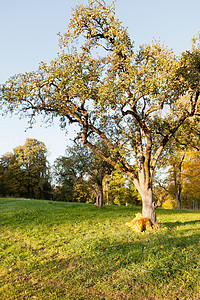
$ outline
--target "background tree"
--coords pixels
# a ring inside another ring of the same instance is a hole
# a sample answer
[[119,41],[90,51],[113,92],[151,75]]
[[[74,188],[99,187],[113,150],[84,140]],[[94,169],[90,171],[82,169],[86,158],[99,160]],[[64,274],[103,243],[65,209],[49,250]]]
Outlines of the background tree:
[[106,186],[105,191],[106,194],[105,197],[108,204],[127,205],[141,205],[141,199],[139,194],[132,182],[128,177],[124,175],[120,172],[116,170],[115,170],[108,176],[106,176],[106,181],[105,179],[104,185]]
[[167,172],[169,172],[172,178],[174,184],[176,200],[177,205],[177,209],[181,209],[181,199],[183,186],[182,171],[182,167],[186,153],[187,152],[183,150],[181,151],[177,151],[173,157],[171,157],[171,169]]
[[27,138],[25,143],[23,146],[19,146],[14,149],[14,155],[21,168],[24,172],[24,184],[27,189],[28,198],[29,197],[44,199],[45,188],[48,189],[49,183],[48,184],[49,176],[49,168],[47,160],[47,150],[45,144],[35,139],[31,139]]
[[77,160],[76,157],[68,156],[64,156],[57,158],[54,163],[53,170],[54,177],[56,181],[57,185],[54,191],[54,200],[60,201],[73,202],[79,202],[83,203],[94,202],[94,197],[92,197],[92,193],[90,187],[88,186],[86,178],[83,180],[83,170],[78,169],[76,164]]
[[[56,160],[55,169],[56,167],[59,182],[62,183],[63,188],[67,186],[66,184],[69,180],[68,176],[71,176],[71,183],[73,181],[73,185],[71,184],[71,188],[72,198],[78,198],[78,190],[80,194],[81,186],[88,198],[88,192],[91,191],[93,192],[96,198],[96,206],[102,207],[103,203],[103,180],[106,174],[110,174],[113,169],[111,165],[106,162],[100,157],[91,151],[86,147],[80,144],[81,143],[77,143],[72,146],[67,148],[66,157],[62,157]],[[58,167],[61,166],[61,169]]]
[[25,186],[23,184],[24,177],[24,173],[21,169],[19,164],[16,159],[16,158],[13,153],[9,152],[0,157],[0,193],[2,197],[9,196],[20,197],[24,197],[26,190]]
[[8,195],[17,197],[21,197],[41,199],[47,199],[51,198],[51,189],[49,167],[47,160],[47,150],[44,143],[40,142],[35,139],[26,139],[24,146],[19,146],[14,149],[14,153],[8,153],[1,157],[0,164],[0,175],[2,195]]
[[165,189],[161,192],[172,194],[176,200],[177,208],[177,209],[181,209],[181,200],[183,185],[182,167],[186,154],[188,145],[186,146],[178,144],[175,140],[171,140],[166,149],[165,154],[160,160],[159,165],[160,165],[160,169],[164,171],[165,173],[163,180],[157,179],[157,183],[158,182],[161,189]]
[[197,150],[192,150],[187,152],[186,157],[183,163],[183,181],[184,179],[183,188],[183,204],[188,208],[199,209],[200,205],[200,152]]
[[[68,148],[69,154],[74,158],[77,169],[82,175],[82,180],[87,180],[87,184],[93,192],[96,198],[96,206],[101,207],[102,207],[103,203],[103,181],[106,175],[111,174],[113,168],[110,164],[105,161],[98,155],[94,152],[90,151],[87,147],[80,144],[76,144],[74,147]],[[106,149],[102,143],[97,145],[106,156]]]
[[77,179],[77,175],[74,167],[72,159],[65,157],[60,157],[55,160],[53,167],[53,173],[57,186],[54,192],[54,200],[62,201],[73,202],[74,198],[74,192],[76,184]]
[[[149,45],[144,45],[134,51],[133,44],[127,31],[116,16],[114,4],[107,6],[104,0],[89,0],[87,5],[77,5],[74,10],[66,32],[60,39],[61,52],[56,59],[49,64],[41,63],[38,71],[19,75],[13,77],[1,87],[1,102],[7,110],[19,112],[30,117],[30,122],[34,123],[36,113],[44,113],[50,121],[54,117],[60,117],[61,127],[65,127],[69,123],[79,123],[82,142],[105,161],[125,174],[132,180],[141,196],[143,208],[143,216],[150,219],[152,223],[156,223],[156,205],[153,199],[152,182],[154,171],[160,155],[172,137],[176,135],[187,120],[194,119],[199,115],[200,52],[198,42],[198,36],[194,41],[192,51],[187,51],[176,57],[173,52],[156,41]],[[98,147],[100,140],[107,149],[106,154]]]
[[[191,143],[186,146],[182,145],[177,145],[178,147],[174,147],[173,150],[171,149],[165,157],[165,161],[161,160],[160,164],[161,166],[161,172],[165,172],[165,176],[161,176],[164,178],[155,178],[156,183],[154,191],[156,197],[158,201],[162,207],[167,208],[173,208],[177,207],[179,209],[183,207],[188,208],[198,209],[199,205],[199,195],[200,191],[199,178],[199,157],[198,142],[195,148],[191,147]],[[176,204],[174,207],[174,202]]]
[[[178,135],[173,138],[168,144],[164,152],[161,156],[159,160],[160,174],[160,178],[156,177],[156,182],[159,186],[157,186],[156,191],[160,190],[159,194],[162,198],[161,203],[164,201],[172,202],[172,207],[175,199],[176,199],[176,207],[181,210],[182,196],[182,192],[185,185],[184,168],[183,169],[184,162],[189,153],[196,153],[200,150],[199,127],[198,119],[195,120],[187,120],[183,125]],[[164,177],[162,173],[166,173]],[[188,194],[188,200],[190,197]],[[167,199],[170,198],[171,200]]]

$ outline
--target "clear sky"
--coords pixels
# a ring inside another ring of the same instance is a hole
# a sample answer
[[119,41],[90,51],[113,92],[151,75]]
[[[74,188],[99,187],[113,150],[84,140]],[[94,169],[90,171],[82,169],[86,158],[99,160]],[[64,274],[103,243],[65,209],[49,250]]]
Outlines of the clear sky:
[[[0,83],[4,82],[12,75],[23,72],[37,70],[39,61],[49,61],[57,56],[58,49],[58,41],[57,32],[64,32],[70,18],[71,8],[77,4],[77,0],[0,0]],[[190,42],[193,35],[200,31],[200,0],[117,0],[116,5],[118,18],[123,21],[123,24],[129,28],[129,32],[136,46],[142,44],[151,42],[153,37],[162,41],[177,54],[185,50],[190,48]],[[14,147],[24,144],[26,138],[35,138],[45,143],[49,152],[49,160],[51,163],[60,155],[64,155],[65,149],[70,142],[71,134],[73,130],[68,127],[68,134],[61,130],[57,123],[51,128],[40,127],[40,122],[31,129],[25,130],[27,127],[27,123],[24,119],[20,120],[16,117],[9,118],[0,117],[0,155],[13,150]],[[87,0],[79,0],[79,3],[87,3]]]

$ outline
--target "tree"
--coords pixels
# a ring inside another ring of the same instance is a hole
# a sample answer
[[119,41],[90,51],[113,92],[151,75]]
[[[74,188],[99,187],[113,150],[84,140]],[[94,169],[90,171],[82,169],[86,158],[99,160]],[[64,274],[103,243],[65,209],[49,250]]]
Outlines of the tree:
[[107,176],[105,181],[106,187],[107,201],[109,204],[126,205],[130,204],[133,205],[140,205],[141,201],[138,193],[132,181],[126,176],[117,170],[115,170],[110,174],[112,175]]
[[183,200],[184,204],[190,207],[191,207],[191,203],[194,210],[196,208],[198,209],[200,205],[200,153],[199,151],[195,149],[187,152],[186,157],[183,163]]
[[0,176],[2,195],[8,195],[18,197],[34,198],[43,199],[47,199],[51,198],[51,188],[50,181],[49,168],[46,155],[47,155],[47,150],[44,143],[40,142],[35,139],[26,139],[24,146],[19,146],[14,149],[14,153],[8,153],[1,157],[0,162]]
[[23,196],[26,191],[25,187],[22,183],[24,178],[24,174],[16,160],[16,158],[13,153],[8,152],[0,157],[0,194],[2,197],[6,196],[10,196],[19,197]]
[[[167,153],[160,162],[161,168],[166,168],[166,175],[163,179],[157,178],[156,183],[156,188],[154,191],[156,192],[156,196],[160,201],[160,205],[167,201],[174,209],[174,202],[176,202],[177,209],[181,209],[183,203],[183,207],[187,208],[198,207],[200,189],[199,188],[199,150],[199,140],[193,141],[196,139],[190,140],[188,144],[184,143],[188,140],[188,136],[184,136],[182,140],[181,144],[176,142],[167,146]],[[168,203],[164,203],[164,206],[168,206]]]
[[171,157],[171,162],[172,166],[170,172],[173,179],[175,189],[175,193],[177,205],[177,209],[181,209],[181,197],[183,185],[182,178],[182,164],[183,164],[186,153],[186,151],[177,151],[173,157]]
[[168,145],[164,155],[160,160],[159,164],[161,167],[161,169],[166,169],[165,173],[166,173],[165,177],[163,181],[164,185],[161,183],[159,179],[157,179],[157,180],[165,195],[164,188],[168,193],[172,193],[172,198],[174,193],[177,205],[177,209],[181,209],[181,198],[183,186],[182,166],[185,158],[185,157],[187,150],[188,145],[181,145],[172,139]]
[[186,157],[187,153],[191,152],[193,148],[194,149],[200,149],[199,146],[200,148],[199,132],[198,123],[193,121],[194,122],[185,122],[184,127],[183,125],[180,131],[179,129],[179,136],[177,137],[169,143],[168,148],[168,165],[170,164],[171,166],[168,173],[170,174],[174,184],[176,200],[177,205],[177,209],[181,209],[181,203],[183,184],[183,169],[184,161]]
[[[91,190],[94,194],[96,198],[96,206],[101,207],[103,206],[103,180],[106,174],[110,174],[113,169],[111,165],[106,162],[99,156],[92,152],[85,146],[76,141],[76,143],[72,146],[67,148],[66,157],[57,158],[55,166],[57,170],[58,179],[60,178],[63,182],[62,186],[66,188],[66,181],[69,175],[73,178],[74,188],[73,186],[74,192],[76,189],[76,195],[79,188],[80,191],[80,186],[85,187],[85,192]],[[104,152],[103,145],[99,146]],[[61,169],[58,169],[60,165]]]
[[34,139],[27,138],[25,143],[23,146],[19,146],[14,149],[14,155],[21,168],[24,172],[24,183],[27,189],[27,193],[28,197],[38,198],[40,199],[44,199],[44,195],[45,187],[47,188],[49,184],[48,185],[49,175],[49,169],[47,159],[47,151],[46,147],[44,143]]
[[[66,32],[60,38],[61,53],[49,64],[42,62],[37,72],[16,75],[1,86],[1,102],[5,109],[9,111],[21,112],[23,116],[29,116],[31,125],[35,120],[36,114],[44,113],[47,121],[59,116],[61,127],[65,128],[68,124],[75,123],[79,124],[82,142],[105,161],[125,174],[131,179],[141,196],[143,216],[150,219],[152,223],[156,223],[156,204],[153,199],[152,182],[154,171],[161,154],[172,137],[176,135],[187,120],[196,119],[199,115],[200,50],[198,42],[199,36],[194,39],[191,51],[186,51],[177,57],[166,47],[155,41],[150,44],[140,46],[138,50],[134,50],[133,44],[127,30],[115,15],[115,7],[113,3],[109,6],[102,0],[89,0],[87,5],[77,5],[74,10]],[[105,155],[98,146],[100,140],[107,149]]]
[[[177,136],[171,139],[166,148],[163,156],[162,154],[159,161],[159,165],[161,170],[165,169],[166,175],[164,180],[160,180],[160,178],[156,180],[162,189],[162,193],[159,195],[165,194],[166,199],[166,190],[169,198],[171,195],[171,200],[175,196],[176,201],[177,205],[177,209],[181,209],[182,197],[182,192],[185,182],[183,166],[186,157],[188,157],[189,153],[198,152],[200,148],[199,130],[200,128],[197,120],[187,120],[183,125],[179,131]],[[163,181],[164,185],[160,182]]]
[[167,200],[172,203],[177,202],[177,207],[179,210],[182,206],[186,208],[198,208],[199,204],[200,197],[200,193],[199,182],[200,184],[199,172],[200,162],[199,151],[195,149],[186,149],[182,151],[178,150],[172,154],[174,155],[170,157],[168,161],[168,166],[170,166],[168,171],[168,175],[164,181],[165,185],[162,185],[163,190],[159,192],[162,196],[164,189],[165,191],[165,201]]
[[[111,165],[94,152],[90,151],[86,146],[82,146],[78,143],[73,147],[69,148],[68,152],[74,160],[74,161],[75,166],[76,164],[77,170],[82,176],[81,175],[82,180],[87,179],[87,185],[90,187],[94,194],[96,198],[96,206],[98,207],[102,207],[103,205],[103,181],[106,175],[112,174],[111,173],[113,169],[112,165]],[[98,147],[105,156],[107,150],[103,144],[104,143],[100,143],[99,142]]]
[[55,200],[71,202],[74,200],[74,192],[77,180],[77,175],[75,169],[73,165],[72,159],[65,157],[60,157],[55,160],[53,167],[53,173],[55,177],[57,185],[56,189],[54,192],[55,196]]

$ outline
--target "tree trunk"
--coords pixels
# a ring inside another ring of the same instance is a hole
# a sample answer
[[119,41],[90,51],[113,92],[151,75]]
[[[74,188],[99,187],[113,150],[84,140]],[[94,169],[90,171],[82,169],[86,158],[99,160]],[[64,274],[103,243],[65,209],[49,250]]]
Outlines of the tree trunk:
[[196,198],[196,197],[195,195],[195,200],[193,200],[193,210],[198,210],[198,202]]
[[102,185],[98,185],[98,192],[96,196],[96,204],[94,204],[98,207],[102,207],[103,205],[103,189]]
[[40,189],[40,199],[44,200],[44,194],[43,189]]
[[143,188],[140,194],[141,194],[142,202],[142,214],[144,218],[148,218],[151,221],[152,225],[157,224],[156,211],[157,204],[153,201],[153,197],[152,186],[148,186],[150,187],[143,187]]
[[181,196],[182,188],[180,187],[178,187],[178,190],[176,192],[176,197],[177,205],[177,209],[181,209]]
[[177,209],[181,209],[181,201],[182,185],[182,166],[186,153],[185,151],[178,165],[176,166],[175,162],[173,165],[174,171],[174,176],[175,192],[177,204]]

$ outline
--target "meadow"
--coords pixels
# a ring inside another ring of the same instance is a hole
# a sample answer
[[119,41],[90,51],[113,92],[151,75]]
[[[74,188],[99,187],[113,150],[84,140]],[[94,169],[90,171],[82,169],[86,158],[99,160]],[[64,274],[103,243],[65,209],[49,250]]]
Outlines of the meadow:
[[199,269],[200,213],[186,210],[171,210],[157,209],[157,216],[160,227],[152,231],[140,233],[134,233],[125,224],[133,219],[136,213],[141,212],[141,207],[105,206],[100,210],[91,204],[81,204],[34,200],[12,199],[0,199],[0,300],[36,299],[40,300],[73,299],[104,299],[108,300],[133,299],[139,300],[146,299],[152,300],[163,299],[189,300],[200,299],[199,276]]

